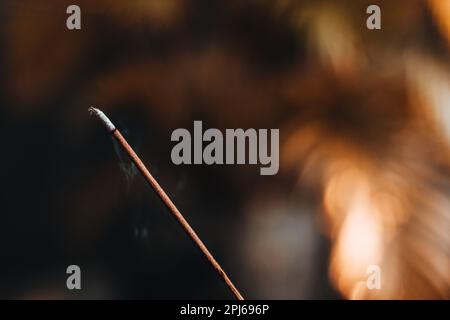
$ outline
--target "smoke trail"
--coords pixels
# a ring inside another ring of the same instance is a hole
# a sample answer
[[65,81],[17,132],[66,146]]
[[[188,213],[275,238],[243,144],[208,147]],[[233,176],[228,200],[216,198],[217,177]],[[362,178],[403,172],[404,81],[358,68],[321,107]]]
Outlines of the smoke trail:
[[[127,190],[129,191],[134,179],[138,172],[137,168],[120,146],[118,142],[114,139],[112,139],[114,149],[119,161],[119,165],[120,169],[124,175],[126,182],[127,186]],[[129,133],[128,129],[122,129],[121,131],[126,138],[130,140]],[[139,146],[135,148],[139,151]]]

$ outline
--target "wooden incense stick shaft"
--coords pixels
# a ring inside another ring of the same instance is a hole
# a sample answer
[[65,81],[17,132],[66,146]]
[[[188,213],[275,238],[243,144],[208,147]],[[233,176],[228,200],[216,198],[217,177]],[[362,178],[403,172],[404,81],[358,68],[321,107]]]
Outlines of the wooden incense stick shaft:
[[126,140],[118,130],[114,128],[112,132],[113,135],[121,145],[147,181],[179,223],[212,265],[215,268],[219,275],[230,289],[238,300],[244,300],[243,296],[239,292],[220,265],[215,259],[201,240],[193,229],[189,224],[163,189],[152,175]]

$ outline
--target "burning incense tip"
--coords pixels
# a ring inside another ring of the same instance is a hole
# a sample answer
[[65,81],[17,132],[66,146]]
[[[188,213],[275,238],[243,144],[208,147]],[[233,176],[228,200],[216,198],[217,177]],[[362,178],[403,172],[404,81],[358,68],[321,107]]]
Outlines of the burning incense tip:
[[102,122],[109,132],[112,132],[116,130],[116,128],[114,125],[106,115],[100,110],[96,108],[92,107],[91,106],[88,110],[92,116],[93,115],[94,115],[98,117]]

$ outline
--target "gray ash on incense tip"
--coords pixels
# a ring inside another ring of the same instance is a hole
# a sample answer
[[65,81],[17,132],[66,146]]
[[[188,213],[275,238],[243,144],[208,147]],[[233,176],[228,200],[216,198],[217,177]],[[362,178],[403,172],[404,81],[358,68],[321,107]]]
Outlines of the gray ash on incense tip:
[[91,115],[94,115],[100,119],[109,132],[112,132],[116,130],[116,128],[114,125],[106,115],[100,110],[96,108],[92,107],[91,106],[88,110]]

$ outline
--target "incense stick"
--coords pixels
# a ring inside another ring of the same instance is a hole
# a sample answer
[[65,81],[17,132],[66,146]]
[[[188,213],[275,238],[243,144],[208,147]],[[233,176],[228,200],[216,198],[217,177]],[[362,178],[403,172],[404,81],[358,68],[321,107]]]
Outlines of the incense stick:
[[205,256],[234,295],[239,300],[244,300],[243,297],[222,268],[193,229],[189,224],[170,198],[152,175],[138,156],[120,132],[103,112],[96,108],[90,107],[88,111],[100,119],[106,128],[114,137],[128,154],[131,159],[149,184],[185,231],[195,244]]

